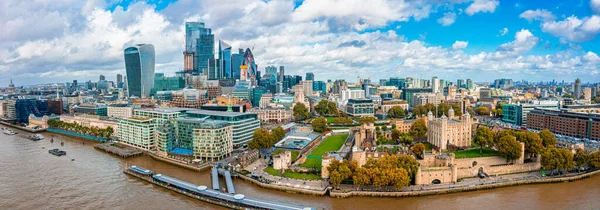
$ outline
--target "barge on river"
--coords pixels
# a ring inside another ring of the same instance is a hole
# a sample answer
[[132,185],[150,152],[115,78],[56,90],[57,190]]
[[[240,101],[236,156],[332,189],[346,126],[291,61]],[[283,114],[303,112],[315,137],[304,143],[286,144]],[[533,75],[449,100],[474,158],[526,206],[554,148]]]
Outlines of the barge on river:
[[57,156],[61,156],[66,155],[66,152],[62,150],[56,149],[52,149],[48,151],[50,152],[49,153]]
[[136,166],[130,166],[123,172],[125,173],[139,178],[152,183],[188,196],[204,201],[229,208],[242,209],[261,209],[294,210],[315,210],[314,208],[274,202],[254,199],[245,197],[243,194],[237,194],[235,195],[221,192],[216,190],[210,189],[206,186],[199,186],[180,180],[161,174],[155,174],[153,171]]

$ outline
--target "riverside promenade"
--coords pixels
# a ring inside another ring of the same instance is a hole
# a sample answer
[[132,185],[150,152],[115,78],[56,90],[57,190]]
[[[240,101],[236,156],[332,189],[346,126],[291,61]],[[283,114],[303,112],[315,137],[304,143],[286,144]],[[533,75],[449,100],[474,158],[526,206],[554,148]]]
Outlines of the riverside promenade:
[[42,132],[47,130],[45,128],[37,129],[32,129],[25,127],[20,126],[9,123],[8,122],[0,121],[0,124],[14,128],[25,131],[33,133],[37,133]]

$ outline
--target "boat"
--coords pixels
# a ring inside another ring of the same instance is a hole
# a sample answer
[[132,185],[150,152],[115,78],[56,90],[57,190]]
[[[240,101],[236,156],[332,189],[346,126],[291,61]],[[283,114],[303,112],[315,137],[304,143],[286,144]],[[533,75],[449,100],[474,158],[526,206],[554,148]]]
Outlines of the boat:
[[28,136],[28,138],[35,141],[42,140],[44,139],[44,136],[40,134],[35,134]]
[[62,150],[56,149],[51,149],[53,150],[49,150],[49,153],[57,156],[61,156],[66,155],[66,152]]
[[14,135],[18,133],[14,131],[12,131],[14,130],[4,128],[3,131],[4,134],[9,135]]

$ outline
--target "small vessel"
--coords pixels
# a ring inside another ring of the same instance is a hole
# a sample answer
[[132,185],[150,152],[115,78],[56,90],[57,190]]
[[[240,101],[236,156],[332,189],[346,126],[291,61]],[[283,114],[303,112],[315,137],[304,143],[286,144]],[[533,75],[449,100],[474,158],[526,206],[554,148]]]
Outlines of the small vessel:
[[66,152],[62,150],[56,149],[52,149],[48,151],[50,152],[49,153],[57,156],[61,156],[66,155]]
[[44,136],[40,134],[34,134],[27,137],[30,139],[36,141],[43,140],[44,138]]
[[3,129],[3,133],[7,135],[14,135],[18,133],[10,129],[4,128]]
[[50,141],[52,144],[54,140],[53,139],[52,137]]

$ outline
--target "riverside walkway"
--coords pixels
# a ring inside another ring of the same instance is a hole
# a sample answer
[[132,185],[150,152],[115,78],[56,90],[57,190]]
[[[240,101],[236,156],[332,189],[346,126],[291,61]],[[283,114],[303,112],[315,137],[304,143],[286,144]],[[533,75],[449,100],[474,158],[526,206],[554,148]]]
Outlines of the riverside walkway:
[[314,210],[314,208],[268,201],[249,198],[242,194],[223,193],[217,190],[210,189],[205,186],[200,186],[161,174],[157,174],[150,170],[136,166],[130,166],[123,171],[125,173],[154,184],[197,199],[214,204],[233,209],[251,209],[304,210]]

